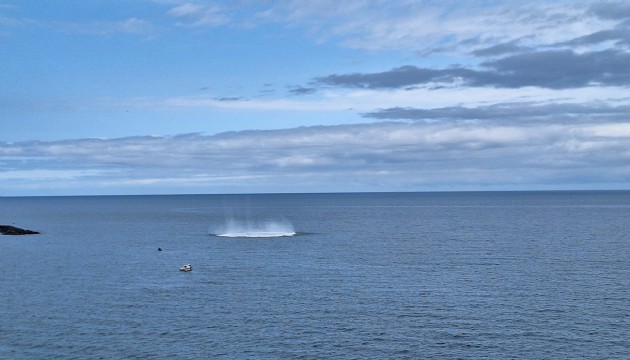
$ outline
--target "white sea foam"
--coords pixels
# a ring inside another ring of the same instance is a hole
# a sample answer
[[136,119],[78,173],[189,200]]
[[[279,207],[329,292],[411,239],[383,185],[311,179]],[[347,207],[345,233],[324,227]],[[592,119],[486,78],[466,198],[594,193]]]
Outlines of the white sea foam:
[[281,237],[287,237],[296,235],[293,225],[286,219],[278,220],[252,221],[244,221],[232,219],[226,221],[224,226],[220,227],[213,232],[214,235],[222,237],[239,237],[258,238]]

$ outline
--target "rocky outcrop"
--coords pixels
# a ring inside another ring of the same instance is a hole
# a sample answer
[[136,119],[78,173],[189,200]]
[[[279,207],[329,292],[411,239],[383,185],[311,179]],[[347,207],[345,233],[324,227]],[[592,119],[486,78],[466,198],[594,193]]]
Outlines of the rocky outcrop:
[[6,225],[0,225],[0,234],[5,235],[24,235],[35,234],[39,234],[39,232],[25,229],[22,229],[17,227]]

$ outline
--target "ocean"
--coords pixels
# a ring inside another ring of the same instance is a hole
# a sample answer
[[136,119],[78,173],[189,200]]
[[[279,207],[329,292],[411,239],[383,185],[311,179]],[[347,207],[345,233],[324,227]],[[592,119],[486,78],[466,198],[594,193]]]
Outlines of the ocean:
[[[364,193],[314,194],[45,197],[0,197],[0,223],[40,231],[40,235],[0,236],[0,359],[557,359],[630,359],[630,192],[623,191],[540,192]],[[191,263],[192,272],[179,271],[180,266]]]

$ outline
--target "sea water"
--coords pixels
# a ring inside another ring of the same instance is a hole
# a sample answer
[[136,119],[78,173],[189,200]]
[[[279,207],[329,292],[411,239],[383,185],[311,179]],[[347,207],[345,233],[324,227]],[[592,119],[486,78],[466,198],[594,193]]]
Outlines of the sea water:
[[[284,359],[630,359],[630,192],[607,192],[513,192],[137,196],[0,198],[0,223],[41,231],[40,235],[0,236],[0,359],[174,359],[179,358]],[[193,272],[179,272],[180,265],[192,263]]]

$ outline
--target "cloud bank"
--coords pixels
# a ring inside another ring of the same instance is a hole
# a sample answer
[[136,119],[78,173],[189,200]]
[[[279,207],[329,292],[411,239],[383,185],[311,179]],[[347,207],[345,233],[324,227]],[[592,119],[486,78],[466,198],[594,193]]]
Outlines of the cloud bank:
[[518,88],[532,86],[543,88],[558,89],[577,88],[591,85],[604,86],[626,86],[630,84],[630,53],[614,50],[608,50],[578,54],[570,50],[532,52],[509,56],[496,60],[491,60],[481,63],[482,70],[458,67],[443,69],[431,69],[408,65],[377,73],[334,74],[315,79],[320,83],[326,85],[374,89],[391,88],[403,88],[415,86],[456,84],[460,86],[510,88]]
[[271,131],[246,131],[211,135],[191,134],[169,137],[135,137],[115,139],[86,139],[73,141],[8,143],[0,143],[0,156],[3,170],[0,174],[0,184],[5,195],[24,192],[36,193],[41,182],[61,193],[73,189],[79,193],[168,193],[177,190],[191,193],[208,192],[251,192],[393,190],[467,190],[527,188],[531,189],[565,187],[567,183],[577,187],[602,188],[615,184],[620,187],[630,185],[630,125],[626,123],[574,124],[495,124],[378,122],[373,124],[299,128]]

